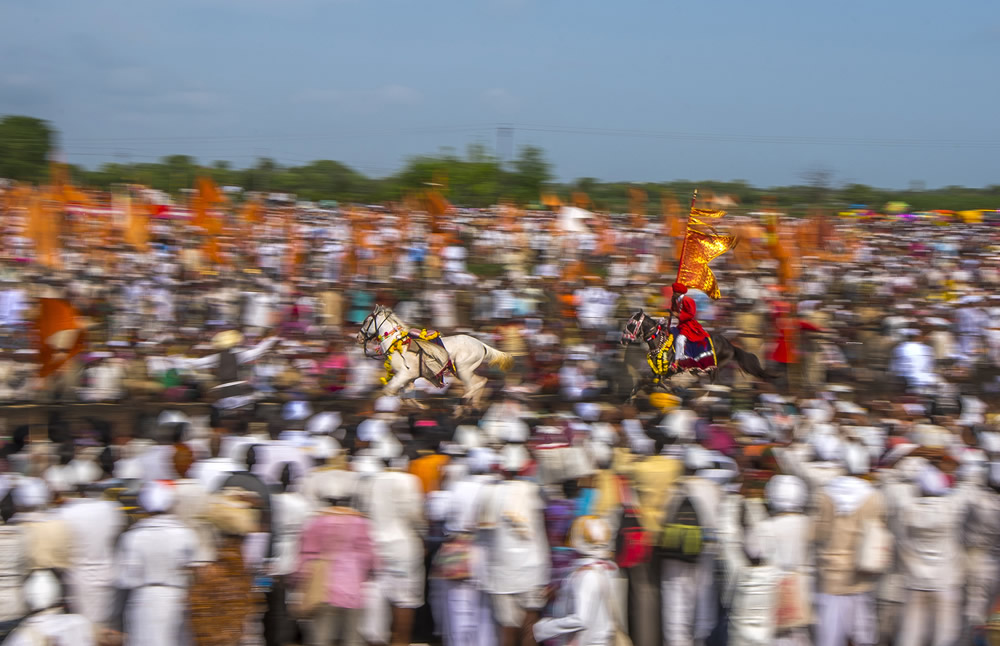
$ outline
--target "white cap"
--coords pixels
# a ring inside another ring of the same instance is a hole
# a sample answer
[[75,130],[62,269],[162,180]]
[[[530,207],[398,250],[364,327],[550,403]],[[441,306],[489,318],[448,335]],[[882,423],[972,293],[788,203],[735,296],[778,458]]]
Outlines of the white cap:
[[381,419],[370,418],[361,422],[357,428],[357,439],[364,442],[375,442],[386,436],[390,431],[389,427],[386,421]]
[[512,472],[518,472],[526,466],[529,460],[529,455],[525,447],[520,444],[507,444],[501,449],[500,456],[502,467],[505,471]]
[[300,400],[294,400],[286,403],[283,408],[282,415],[284,420],[289,421],[300,421],[309,418],[312,414],[311,406],[308,401]]
[[833,403],[836,411],[841,414],[856,415],[862,415],[866,413],[865,409],[858,405],[852,402],[839,400]]
[[807,496],[807,490],[802,480],[795,476],[778,474],[772,477],[765,487],[765,497],[771,508],[778,512],[799,512],[804,508]]
[[401,406],[401,402],[399,398],[394,396],[380,396],[374,403],[374,410],[378,413],[394,413],[398,412]]
[[59,601],[61,597],[61,587],[55,575],[49,570],[36,570],[29,575],[23,584],[23,593],[26,604],[31,612],[37,612],[54,607]]
[[15,505],[19,507],[26,508],[43,507],[47,505],[50,499],[50,493],[47,485],[41,478],[22,478],[14,489],[12,495]]
[[870,469],[870,456],[866,447],[853,441],[845,444],[843,452],[843,459],[848,471],[851,475],[862,475],[868,473]]
[[160,481],[150,481],[143,485],[138,494],[138,502],[143,509],[150,513],[167,513],[172,507],[175,500],[175,493],[172,487]]
[[466,449],[470,450],[474,448],[479,447],[483,444],[481,431],[478,426],[466,425],[460,425],[455,429],[454,441],[458,444]]
[[473,447],[469,449],[466,459],[468,465],[469,471],[475,474],[480,474],[489,473],[498,462],[499,458],[494,450],[484,447]]
[[922,493],[926,496],[941,496],[946,494],[949,489],[947,477],[934,466],[928,464],[919,475],[917,480]]
[[339,455],[341,448],[338,442],[329,436],[317,436],[310,439],[306,447],[306,451],[313,459],[320,460],[327,460]]
[[190,423],[190,419],[189,416],[182,412],[177,410],[165,410],[157,417],[157,424],[161,426],[164,425],[176,423]]
[[585,402],[581,402],[575,405],[576,414],[583,420],[589,422],[597,421],[600,417],[601,409],[599,405],[595,403]]
[[332,411],[328,412],[322,412],[317,414],[310,418],[306,424],[305,429],[308,432],[315,435],[327,434],[331,434],[339,428],[342,422],[342,418],[339,412]]

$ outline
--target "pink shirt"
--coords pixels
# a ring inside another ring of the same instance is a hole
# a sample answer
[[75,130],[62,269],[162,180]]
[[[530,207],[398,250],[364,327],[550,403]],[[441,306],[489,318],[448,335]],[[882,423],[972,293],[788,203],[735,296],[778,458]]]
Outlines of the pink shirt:
[[358,514],[329,508],[322,512],[308,523],[302,535],[301,553],[298,571],[300,576],[304,575],[308,563],[317,558],[326,559],[330,565],[327,574],[327,601],[332,607],[357,609],[363,607],[362,586],[375,567],[375,554],[367,520]]

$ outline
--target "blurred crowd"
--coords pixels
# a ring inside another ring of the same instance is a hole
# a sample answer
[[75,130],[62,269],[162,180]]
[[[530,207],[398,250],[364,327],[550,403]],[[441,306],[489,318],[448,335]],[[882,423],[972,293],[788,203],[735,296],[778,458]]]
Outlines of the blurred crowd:
[[[10,644],[401,644],[441,642],[449,646],[721,644],[978,644],[1000,626],[996,584],[1000,555],[1000,430],[997,425],[1000,355],[997,235],[992,224],[958,225],[897,217],[817,223],[797,218],[731,219],[741,246],[712,264],[724,296],[717,302],[693,292],[702,325],[759,356],[775,380],[759,384],[727,368],[709,384],[681,376],[669,392],[647,393],[624,405],[637,371],[648,370],[642,349],[621,349],[621,326],[638,309],[666,317],[679,239],[662,223],[582,212],[454,211],[447,221],[377,209],[299,210],[289,228],[285,207],[271,209],[251,233],[218,237],[210,255],[188,222],[154,221],[148,251],[66,237],[52,262],[40,263],[17,229],[18,213],[5,213],[0,321],[4,335],[0,398],[12,403],[94,401],[146,406],[135,427],[123,433],[96,416],[80,422],[51,414],[47,428],[7,427],[0,468],[0,629]],[[511,372],[490,372],[487,409],[456,417],[453,390],[418,381],[419,411],[378,393],[383,362],[366,357],[354,337],[375,303],[389,305],[416,330],[467,331],[517,357]],[[50,376],[38,377],[37,299],[63,298],[78,311],[87,347]]]

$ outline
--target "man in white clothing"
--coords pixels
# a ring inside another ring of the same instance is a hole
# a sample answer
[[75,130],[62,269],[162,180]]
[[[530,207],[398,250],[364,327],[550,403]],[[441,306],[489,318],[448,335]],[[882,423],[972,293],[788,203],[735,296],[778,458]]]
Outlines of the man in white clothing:
[[139,501],[143,508],[152,515],[139,521],[121,538],[118,555],[118,587],[128,591],[128,601],[124,616],[125,646],[174,646],[181,644],[185,626],[184,615],[187,602],[189,581],[188,570],[192,565],[197,551],[197,541],[195,533],[169,512],[174,502],[174,495],[169,486],[158,482],[149,482],[140,490]]
[[946,477],[933,466],[927,466],[918,479],[920,494],[902,505],[899,514],[898,550],[902,565],[906,595],[897,643],[901,646],[920,646],[928,643],[934,646],[947,646],[954,644],[960,633],[960,612],[962,567],[961,534],[964,506],[960,496],[951,495]]
[[545,603],[544,588],[548,584],[551,565],[549,548],[543,521],[543,505],[539,484],[515,478],[528,462],[527,452],[523,444],[507,444],[502,453],[504,481],[489,488],[489,492],[484,494],[484,527],[488,533],[489,552],[488,556],[487,590],[493,595],[494,615],[501,628],[500,646],[513,646],[530,643],[528,632]]
[[715,532],[718,526],[717,512],[721,502],[721,492],[717,484],[694,473],[712,467],[710,453],[699,445],[690,445],[684,450],[684,464],[686,476],[680,479],[667,504],[666,519],[668,523],[680,523],[678,513],[688,505],[693,508],[703,533],[703,548],[693,563],[675,558],[663,560],[661,590],[664,642],[670,646],[691,646],[697,640],[704,640],[711,632],[716,620],[714,566],[717,550],[715,546],[704,540]]
[[[80,496],[74,490],[57,512],[58,517],[68,525],[72,538],[70,549],[71,564],[66,576],[70,609],[98,626],[107,626],[112,618],[115,594],[114,579],[114,547],[120,533],[125,528],[126,519],[118,503],[110,500]],[[80,477],[75,483],[77,487],[90,485],[89,478]]]
[[909,391],[925,392],[940,383],[940,379],[935,371],[934,351],[925,341],[925,336],[915,329],[905,329],[904,334],[909,336],[910,340],[905,341],[898,345],[893,352],[891,371],[905,379]]
[[[409,645],[415,611],[424,604],[424,555],[422,535],[425,531],[424,507],[421,483],[417,477],[398,468],[392,467],[371,476],[367,484],[368,488],[362,504],[370,517],[377,560],[376,582],[379,594],[392,608],[392,646],[405,646]],[[401,453],[386,444],[380,457],[400,467]]]
[[61,588],[55,576],[49,571],[38,571],[29,576],[24,585],[24,594],[31,613],[7,639],[3,641],[3,646],[92,646],[96,645],[95,634],[95,626],[83,616],[63,613],[59,605],[61,597]]

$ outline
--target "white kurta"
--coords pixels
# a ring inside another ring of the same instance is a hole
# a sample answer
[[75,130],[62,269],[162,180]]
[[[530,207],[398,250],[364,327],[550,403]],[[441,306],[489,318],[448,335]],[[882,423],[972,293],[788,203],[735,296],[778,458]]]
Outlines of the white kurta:
[[293,574],[297,569],[301,535],[304,524],[310,513],[310,508],[309,504],[303,495],[295,492],[287,492],[272,495],[272,531],[274,535],[274,561],[272,567],[272,574],[276,576],[285,576]]
[[126,519],[118,504],[112,501],[92,499],[69,499],[58,511],[59,516],[69,527],[73,539],[70,553],[72,565],[66,575],[70,609],[95,624],[105,625],[110,621],[113,610],[115,587],[114,547],[119,534],[125,528]]
[[181,643],[189,582],[187,569],[192,565],[197,549],[196,535],[172,515],[161,515],[141,520],[121,538],[118,563],[118,586],[131,590],[125,612],[124,627],[127,634],[124,646],[176,646]]
[[3,646],[95,646],[94,628],[88,620],[80,615],[59,613],[58,610],[52,609],[37,614],[23,621],[15,631],[3,642]]
[[606,646],[614,643],[615,622],[612,590],[616,584],[615,575],[617,569],[612,562],[593,559],[583,559],[578,562],[574,571],[563,584],[555,606],[556,616],[538,621],[533,628],[535,639],[539,641],[561,637],[572,637],[572,643],[579,646]]
[[538,484],[519,480],[508,480],[490,488],[483,496],[485,524],[491,528],[487,590],[495,594],[517,594],[534,591],[546,585],[550,578],[550,552],[543,522],[543,505]]

